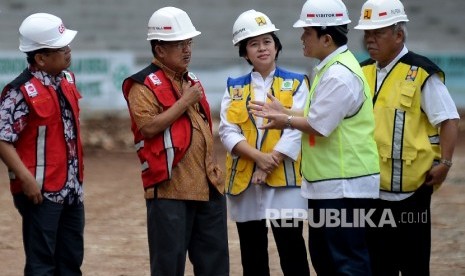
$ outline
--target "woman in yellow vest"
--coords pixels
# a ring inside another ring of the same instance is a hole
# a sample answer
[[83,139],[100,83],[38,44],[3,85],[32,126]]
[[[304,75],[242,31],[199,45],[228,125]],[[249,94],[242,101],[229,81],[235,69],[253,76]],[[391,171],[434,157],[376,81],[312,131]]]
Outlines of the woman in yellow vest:
[[309,267],[303,234],[303,220],[295,217],[303,217],[307,211],[307,202],[300,194],[301,177],[300,168],[301,133],[296,130],[261,130],[257,128],[263,124],[263,119],[254,117],[248,112],[247,105],[252,100],[265,100],[267,93],[271,93],[285,106],[290,109],[303,108],[308,90],[308,81],[304,75],[290,72],[276,66],[276,61],[282,47],[278,38],[274,32],[278,31],[266,15],[254,10],[248,10],[238,17],[233,28],[233,44],[239,47],[239,56],[243,57],[253,68],[252,72],[237,78],[228,78],[226,91],[221,106],[221,121],[219,132],[222,141],[227,150],[227,164],[226,187],[230,218],[236,222],[240,243],[243,275],[269,275],[267,234],[269,225],[271,227],[278,250],[283,275],[309,275]]
[[347,47],[347,25],[350,21],[345,5],[339,0],[309,0],[303,6],[300,18],[293,26],[297,28],[303,28],[302,40],[304,56],[315,58],[320,61],[314,70],[314,77],[304,110],[299,112],[287,109],[270,94],[271,103],[252,103],[253,114],[270,120],[262,129],[297,129],[303,131],[302,140],[302,195],[308,199],[309,249],[313,266],[318,275],[371,275],[370,261],[365,239],[364,223],[372,223],[359,220],[362,213],[379,194],[379,172],[378,155],[373,135],[375,127],[369,88],[358,62]]

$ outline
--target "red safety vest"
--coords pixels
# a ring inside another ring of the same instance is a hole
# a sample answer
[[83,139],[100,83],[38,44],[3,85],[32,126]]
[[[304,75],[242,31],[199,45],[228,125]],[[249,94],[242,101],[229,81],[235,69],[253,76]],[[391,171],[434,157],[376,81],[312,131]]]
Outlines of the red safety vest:
[[[58,192],[66,185],[68,170],[67,161],[67,146],[64,137],[64,129],[59,101],[56,91],[50,86],[45,86],[36,78],[31,75],[26,69],[17,79],[5,87],[2,94],[12,87],[19,87],[30,110],[27,120],[27,126],[19,135],[19,139],[14,143],[17,153],[24,164],[35,177],[44,192]],[[63,93],[71,108],[76,123],[76,127],[78,162],[78,178],[81,185],[83,180],[83,155],[82,146],[80,138],[79,115],[79,110],[78,101],[81,97],[74,83],[74,77],[71,72],[67,71],[60,84]],[[10,176],[10,189],[13,194],[21,192],[21,182],[12,173]]]
[[[172,170],[184,156],[190,145],[192,133],[192,128],[191,121],[186,112],[179,117],[171,126],[155,136],[151,138],[147,139],[139,131],[130,111],[131,119],[131,128],[134,135],[134,142],[141,165],[143,187],[145,189],[167,180],[171,179]],[[130,89],[135,82],[142,84],[152,91],[158,102],[165,111],[177,102],[177,95],[171,82],[160,68],[153,64],[151,64],[143,70],[124,80],[122,88],[124,96],[129,107],[128,97]],[[212,125],[209,105],[204,94],[200,101],[201,111],[207,118],[211,129]],[[187,80],[198,82],[198,80],[191,74],[187,74]]]

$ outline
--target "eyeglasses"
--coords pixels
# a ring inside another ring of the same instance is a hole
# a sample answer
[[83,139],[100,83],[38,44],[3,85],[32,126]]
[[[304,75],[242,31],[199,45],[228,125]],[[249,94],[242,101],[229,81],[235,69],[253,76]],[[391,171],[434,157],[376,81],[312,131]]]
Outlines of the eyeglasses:
[[70,46],[68,45],[65,46],[60,48],[54,49],[44,49],[45,51],[43,52],[47,54],[52,53],[56,53],[56,52],[60,53],[64,53],[70,49]]
[[190,48],[192,47],[193,41],[191,38],[190,40],[186,40],[173,42],[165,42],[161,45],[165,45],[180,50],[187,48],[187,47]]
[[376,39],[380,39],[384,38],[391,30],[393,34],[394,33],[397,31],[396,25],[392,25],[390,26],[378,29],[372,30],[365,30],[364,34],[364,38],[366,39],[372,37],[373,37]]

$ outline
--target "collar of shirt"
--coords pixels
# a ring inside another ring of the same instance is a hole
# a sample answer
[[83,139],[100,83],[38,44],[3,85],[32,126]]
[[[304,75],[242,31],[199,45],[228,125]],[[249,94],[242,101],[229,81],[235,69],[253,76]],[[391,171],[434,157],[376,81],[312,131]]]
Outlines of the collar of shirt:
[[176,72],[172,70],[166,66],[161,62],[155,58],[154,58],[152,62],[154,64],[162,69],[168,79],[170,79],[174,86],[175,85],[176,86],[176,90],[181,91],[183,78],[182,78],[187,72],[187,70],[181,73]]
[[403,48],[399,53],[388,65],[383,68],[380,68],[378,62],[376,62],[377,73],[378,72],[383,71],[386,73],[387,73],[391,70],[401,57],[408,53],[408,50],[405,44]]
[[404,44],[403,48],[399,53],[388,65],[383,68],[379,68],[378,62],[376,62],[376,75],[377,79],[376,83],[377,87],[376,86],[376,91],[378,91],[385,78],[390,71],[399,60],[401,57],[408,53],[408,50]]
[[41,71],[32,66],[29,66],[29,70],[32,75],[36,78],[40,80],[43,85],[47,86],[51,86],[56,90],[57,90],[64,76],[64,71],[59,74],[55,76],[53,76],[43,71]]
[[315,74],[322,70],[323,67],[335,56],[347,50],[349,50],[348,49],[347,45],[343,45],[338,48],[325,58],[313,69],[315,73]]
[[264,87],[271,87],[272,82],[274,78],[274,74],[276,69],[272,71],[271,71],[269,75],[264,79],[260,73],[256,71],[252,71],[251,74],[251,79],[253,84],[260,83],[264,83]]
[[[265,78],[259,73],[255,71],[251,71],[251,84],[250,84],[253,90],[254,94],[254,100],[256,100],[266,102],[267,98],[267,92],[268,92],[272,93],[271,88],[272,90],[272,85],[273,83],[275,70],[274,70]],[[261,123],[261,117],[260,120],[257,116],[256,120]]]

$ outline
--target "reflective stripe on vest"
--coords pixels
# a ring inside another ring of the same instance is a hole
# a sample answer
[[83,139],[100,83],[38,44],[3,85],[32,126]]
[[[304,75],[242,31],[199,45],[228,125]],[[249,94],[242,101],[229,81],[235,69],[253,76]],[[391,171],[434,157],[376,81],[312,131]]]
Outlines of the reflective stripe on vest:
[[45,148],[46,130],[46,126],[39,126],[38,132],[37,143],[37,151],[36,155],[37,157],[36,170],[36,174],[35,178],[41,190],[44,184],[45,172]]
[[172,142],[171,131],[171,126],[164,131],[164,145],[166,152],[167,158],[166,162],[168,171],[169,178],[171,179],[172,174],[172,170],[174,158],[174,150]]
[[141,171],[144,171],[149,168],[148,162],[146,161],[142,163],[141,164]]
[[403,136],[405,124],[405,112],[400,110],[396,110],[395,114],[393,135],[392,148],[393,163],[392,166],[393,167],[392,172],[392,190],[396,192],[397,191],[401,191],[402,173],[402,160],[401,156],[402,152],[402,146]]
[[143,149],[145,142],[144,144],[144,140],[141,140],[141,141],[135,144],[136,151],[139,151],[142,147]]
[[433,135],[435,136],[430,136],[428,137],[431,144],[435,144],[439,145],[440,141],[440,139],[439,135]]
[[296,181],[297,177],[294,170],[294,162],[293,162],[288,159],[284,159],[283,161],[285,174],[286,178],[286,185],[289,186],[296,186]]
[[237,171],[237,166],[239,158],[234,158],[232,162],[233,162],[232,165],[231,170],[231,174],[228,185],[227,191],[232,191],[234,183],[235,175]]

